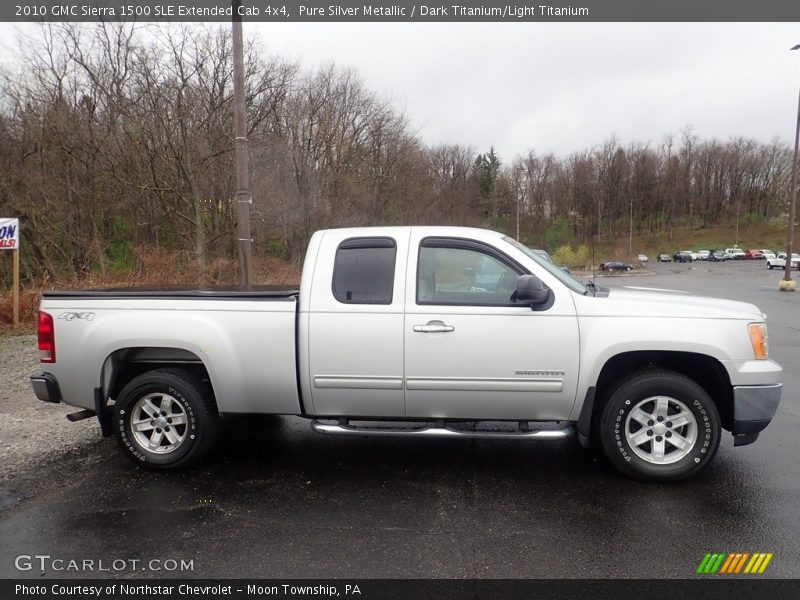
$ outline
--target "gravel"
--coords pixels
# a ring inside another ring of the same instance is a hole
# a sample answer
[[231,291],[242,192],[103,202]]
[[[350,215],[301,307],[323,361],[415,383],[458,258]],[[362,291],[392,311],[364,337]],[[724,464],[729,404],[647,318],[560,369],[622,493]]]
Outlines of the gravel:
[[79,410],[62,404],[52,404],[39,401],[30,387],[29,376],[41,371],[38,361],[35,336],[0,337],[0,486],[7,488],[17,478],[25,479],[37,466],[64,458],[84,454],[88,446],[97,444],[101,438],[96,420],[90,419],[72,423],[66,420],[65,414]]

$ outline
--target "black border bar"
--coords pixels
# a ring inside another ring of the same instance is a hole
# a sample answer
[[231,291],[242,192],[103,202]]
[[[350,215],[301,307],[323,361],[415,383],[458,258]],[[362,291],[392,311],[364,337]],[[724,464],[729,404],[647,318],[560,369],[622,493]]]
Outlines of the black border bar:
[[[800,22],[800,3],[796,0],[631,0],[505,0],[433,0],[405,2],[396,0],[241,0],[241,19],[247,22],[541,22]],[[150,22],[224,22],[232,19],[232,2],[228,0],[4,0],[0,5],[0,21],[15,22],[58,22],[127,21]]]
[[[730,600],[765,598],[776,600],[796,598],[798,580],[764,579],[760,576],[715,576],[686,579],[664,579],[658,580],[636,579],[613,580],[591,579],[560,580],[552,579],[528,580],[393,580],[368,579],[292,580],[219,579],[215,580],[165,579],[13,579],[1,580],[0,597],[6,600],[26,598],[49,600],[82,600],[96,598],[107,600],[175,600],[217,598],[246,599],[300,599],[345,598],[362,600],[433,599],[460,598],[499,600],[599,600],[612,597],[616,600],[649,598],[653,599],[688,600],[719,598]],[[284,593],[284,584],[296,592]],[[277,593],[262,591],[269,588],[277,588]],[[71,593],[79,588],[87,591]]]

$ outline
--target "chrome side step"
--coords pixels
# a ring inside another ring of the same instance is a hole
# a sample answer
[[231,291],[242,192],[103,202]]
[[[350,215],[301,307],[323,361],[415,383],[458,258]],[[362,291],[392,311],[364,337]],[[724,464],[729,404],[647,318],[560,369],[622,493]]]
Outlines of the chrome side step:
[[[558,440],[570,437],[574,432],[574,427],[568,423],[559,423],[557,428],[544,429],[530,429],[524,426],[514,431],[493,431],[481,430],[471,431],[452,428],[439,421],[436,425],[424,424],[420,427],[386,427],[352,426],[346,419],[341,419],[336,423],[326,423],[316,419],[311,422],[311,427],[314,432],[327,435],[364,436],[397,437],[454,438],[489,439],[508,439],[525,440],[529,439]],[[520,425],[528,423],[523,421]]]

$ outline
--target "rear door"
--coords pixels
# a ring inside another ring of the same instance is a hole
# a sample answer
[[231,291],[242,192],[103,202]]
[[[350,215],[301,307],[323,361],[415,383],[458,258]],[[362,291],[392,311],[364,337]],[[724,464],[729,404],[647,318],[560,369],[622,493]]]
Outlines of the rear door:
[[537,311],[510,302],[518,275],[528,272],[521,263],[486,242],[452,237],[426,237],[426,229],[415,229],[412,235],[406,286],[405,357],[406,411],[407,416],[431,418],[559,420],[569,416],[575,400],[579,366],[578,327],[574,303],[567,289],[554,289],[551,303]]
[[308,356],[307,368],[301,368],[301,378],[307,379],[314,413],[321,416],[360,416],[403,417],[405,413],[403,381],[403,310],[405,283],[405,268],[410,230],[406,228],[389,228],[373,234],[366,230],[333,230],[325,232],[317,253],[308,312],[300,314],[301,322],[300,332],[307,334],[307,340],[300,340],[301,349],[300,356]]

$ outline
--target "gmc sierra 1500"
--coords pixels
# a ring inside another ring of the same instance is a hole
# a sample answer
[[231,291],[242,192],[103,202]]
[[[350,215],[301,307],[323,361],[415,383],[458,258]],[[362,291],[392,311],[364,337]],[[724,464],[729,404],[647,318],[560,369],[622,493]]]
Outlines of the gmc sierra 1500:
[[125,454],[143,466],[161,470],[183,468],[200,459],[214,443],[221,413],[264,413],[303,416],[318,433],[343,435],[471,437],[544,440],[561,439],[576,431],[581,443],[602,449],[612,464],[632,478],[654,481],[679,480],[696,474],[714,458],[723,428],[732,432],[736,446],[752,443],[776,412],[781,392],[782,367],[768,358],[766,318],[755,305],[664,290],[604,289],[579,281],[509,237],[487,230],[447,227],[390,227],[319,231],[310,239],[299,289],[145,291],[136,289],[44,293],[39,320],[39,350],[44,373],[31,378],[37,398],[82,407],[71,420],[96,416],[105,435],[115,434]]

